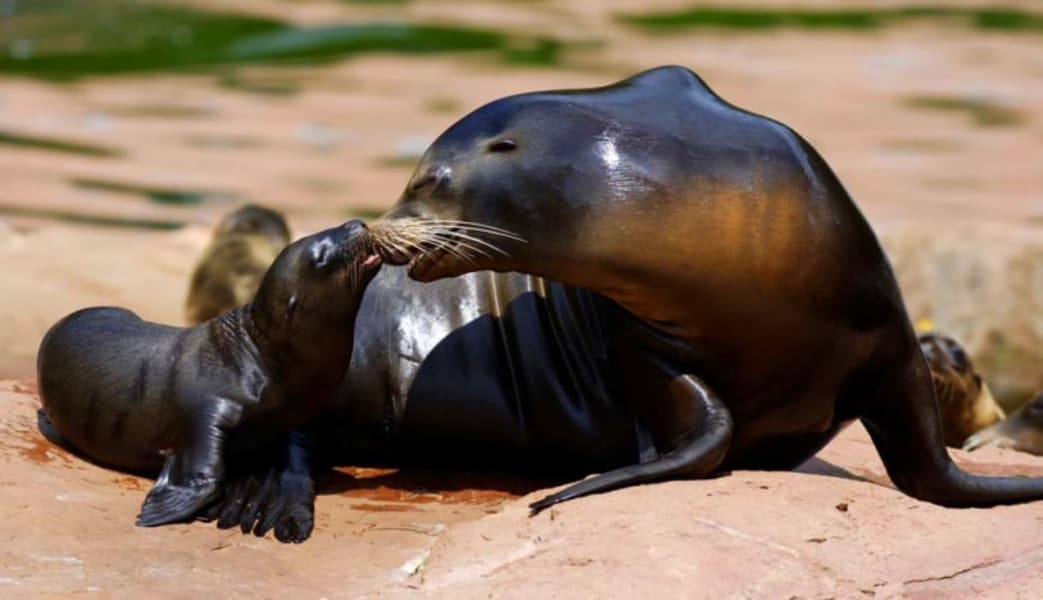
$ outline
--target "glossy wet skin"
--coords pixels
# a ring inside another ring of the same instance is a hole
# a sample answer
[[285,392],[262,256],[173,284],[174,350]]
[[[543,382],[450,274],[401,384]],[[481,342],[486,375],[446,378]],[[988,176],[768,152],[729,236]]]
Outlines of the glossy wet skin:
[[[162,472],[144,504],[139,524],[150,526],[185,519],[219,495],[226,472],[225,462],[244,452],[247,457],[270,442],[280,443],[287,427],[310,420],[331,398],[349,365],[355,317],[366,286],[381,266],[363,223],[356,221],[302,239],[285,249],[268,271],[252,303],[194,328],[176,328],[146,322],[124,309],[102,308],[79,310],[54,326],[42,342],[37,363],[43,411],[40,425],[46,436],[102,464],[133,471]],[[171,450],[166,459],[159,452]]]
[[[617,302],[652,327],[636,332],[648,346],[670,345],[669,336],[685,340],[669,349],[672,369],[710,371],[719,394],[733,400],[732,415],[740,425],[731,455],[740,465],[765,434],[814,433],[785,463],[802,461],[857,412],[854,406],[835,407],[833,402],[856,362],[870,356],[879,331],[902,308],[874,236],[831,174],[794,134],[779,124],[725,105],[686,70],[664,70],[598,90],[523,95],[491,103],[447,130],[428,150],[389,219],[416,217],[475,221],[520,233],[528,243],[503,244],[509,255],[468,263],[445,254],[436,264],[424,259],[411,264],[410,275],[423,282],[481,268],[525,272],[594,291]],[[771,409],[778,396],[829,398],[828,404],[802,405],[801,410]],[[806,360],[820,356],[823,373],[809,383]],[[890,295],[866,294],[881,278],[891,286]],[[765,344],[763,340],[789,335],[788,344]],[[862,302],[843,302],[843,294],[864,294]]]
[[962,346],[951,338],[933,333],[919,336],[919,342],[930,370],[933,383],[937,394],[946,446],[960,447],[969,436],[1003,419],[1005,415],[1002,409],[994,399]]
[[508,247],[509,256],[467,263],[445,254],[410,262],[410,275],[425,282],[480,269],[523,272],[586,288],[617,302],[638,320],[627,332],[634,338],[636,368],[648,382],[663,376],[663,387],[649,397],[640,380],[633,381],[638,422],[648,429],[661,456],[658,462],[603,475],[533,505],[538,509],[570,497],[676,474],[700,475],[728,467],[793,467],[812,455],[851,419],[862,417],[899,489],[942,504],[971,504],[1043,496],[1043,481],[1027,485],[955,474],[938,433],[938,414],[928,371],[916,343],[893,273],[871,229],[825,162],[792,129],[725,103],[685,68],[661,68],[606,88],[526,94],[493,102],[459,121],[433,143],[388,219],[424,218],[472,221],[517,232],[529,242]]
[[316,335],[323,326],[353,320],[363,296],[365,286],[379,268],[380,261],[361,221],[352,221],[340,227],[326,230],[299,240],[283,251],[265,275],[255,299],[251,304],[251,315],[271,338],[276,333],[282,338],[303,344],[308,340],[296,340],[305,332]]
[[[727,106],[686,71],[664,71],[645,77],[645,84],[625,83],[601,89],[524,95],[493,102],[451,127],[428,149],[400,201],[387,218],[423,217],[474,221],[521,233],[528,243],[500,244],[511,256],[466,262],[446,256],[435,264],[423,259],[412,266],[409,274],[422,282],[481,269],[530,273],[592,289],[616,300],[646,320],[680,335],[700,327],[688,314],[695,303],[703,316],[726,296],[725,305],[758,294],[771,294],[777,313],[790,298],[796,312],[813,285],[819,295],[831,293],[830,278],[838,282],[836,289],[847,287],[847,260],[868,265],[867,280],[882,275],[874,237],[853,205],[826,202],[826,197],[844,191],[799,138],[781,125]],[[853,242],[834,235],[839,227],[861,230]],[[696,277],[678,277],[678,269],[700,274]],[[821,261],[822,253],[834,254],[836,261]],[[687,138],[697,129],[697,146]],[[816,267],[793,270],[794,263]]]

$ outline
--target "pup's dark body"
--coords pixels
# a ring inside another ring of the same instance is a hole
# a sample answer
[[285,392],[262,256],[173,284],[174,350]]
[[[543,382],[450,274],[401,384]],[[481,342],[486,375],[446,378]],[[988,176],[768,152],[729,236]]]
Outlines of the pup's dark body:
[[357,221],[301,239],[281,253],[267,273],[253,302],[195,327],[176,328],[143,321],[132,312],[117,308],[94,308],[77,311],[58,322],[45,336],[38,354],[38,378],[43,407],[41,429],[49,437],[102,464],[130,471],[162,473],[145,501],[139,524],[156,525],[188,518],[220,494],[228,455],[254,450],[286,434],[287,429],[313,418],[322,406],[330,402],[350,363],[355,318],[363,291],[379,265],[363,225]]

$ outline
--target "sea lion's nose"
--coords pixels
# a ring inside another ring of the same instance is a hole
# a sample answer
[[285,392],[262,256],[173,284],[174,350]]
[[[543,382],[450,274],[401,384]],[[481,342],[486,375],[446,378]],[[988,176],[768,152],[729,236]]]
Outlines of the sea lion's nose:
[[352,239],[360,235],[366,234],[368,230],[368,227],[365,222],[360,219],[354,219],[347,222],[342,226],[345,231],[346,236],[350,239]]
[[433,189],[438,189],[448,184],[451,179],[452,171],[448,165],[442,164],[430,165],[420,176],[414,178],[407,190],[412,193],[418,192],[428,188]]

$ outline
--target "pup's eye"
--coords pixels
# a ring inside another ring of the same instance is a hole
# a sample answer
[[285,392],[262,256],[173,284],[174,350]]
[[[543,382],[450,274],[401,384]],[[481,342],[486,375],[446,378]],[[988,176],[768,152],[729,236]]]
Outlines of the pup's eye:
[[490,144],[488,148],[489,152],[502,153],[510,152],[516,149],[516,143],[512,140],[500,140]]

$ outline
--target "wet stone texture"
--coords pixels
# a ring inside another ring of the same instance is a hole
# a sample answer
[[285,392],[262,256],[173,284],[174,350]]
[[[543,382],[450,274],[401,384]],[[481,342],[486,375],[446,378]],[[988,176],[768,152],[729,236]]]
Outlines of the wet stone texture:
[[[400,473],[385,469],[345,468],[323,478],[317,505],[317,529],[309,542],[289,546],[200,523],[143,529],[132,524],[150,481],[93,466],[48,444],[34,428],[38,399],[31,383],[0,382],[0,515],[0,597],[126,597],[147,590],[150,597],[295,597],[299,598],[410,597],[598,597],[652,595],[715,598],[874,598],[1038,598],[1043,584],[1043,502],[988,509],[947,510],[907,498],[891,487],[865,431],[854,425],[797,472],[737,472],[716,479],[641,486],[565,504],[530,519],[526,505],[546,492],[531,482],[495,475]],[[1043,476],[1043,459],[1001,450],[987,450],[971,455],[956,453],[962,465],[977,472]]]

